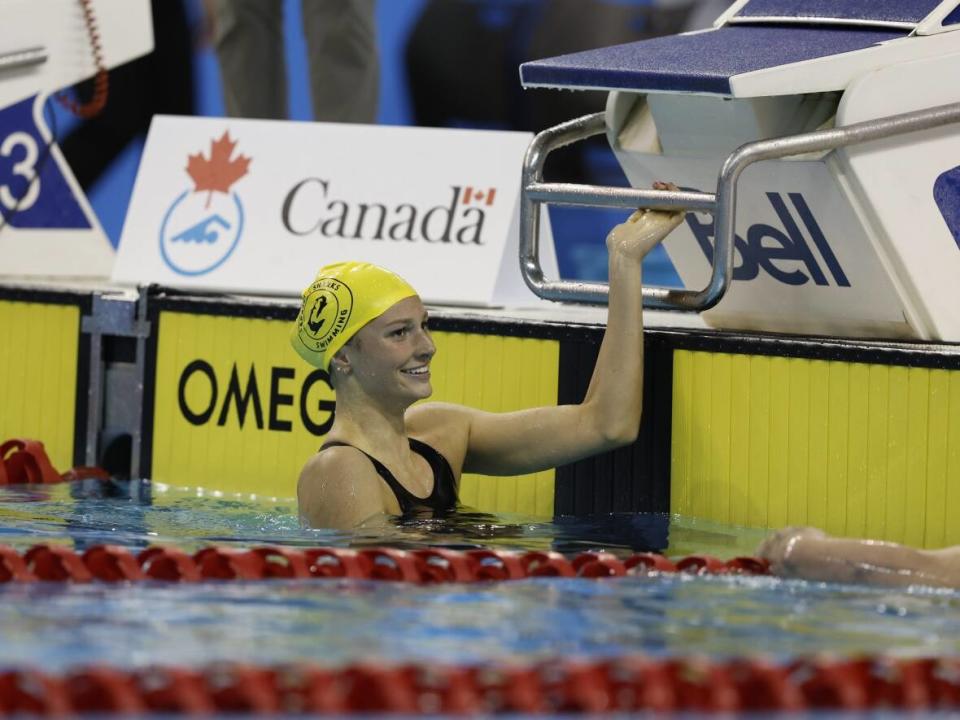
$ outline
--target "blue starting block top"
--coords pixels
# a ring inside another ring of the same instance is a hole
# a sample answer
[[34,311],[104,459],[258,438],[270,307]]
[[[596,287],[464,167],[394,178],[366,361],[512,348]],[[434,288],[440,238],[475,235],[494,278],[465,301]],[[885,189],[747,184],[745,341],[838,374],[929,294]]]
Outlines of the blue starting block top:
[[854,22],[866,24],[888,24],[917,25],[940,4],[943,0],[751,0],[729,20],[734,23],[744,20],[756,21],[765,20],[786,20],[820,22]]
[[732,76],[803,61],[860,50],[882,42],[904,37],[908,31],[888,28],[729,25],[709,31],[663,37],[525,63],[520,66],[521,83],[526,87],[543,87],[610,90],[623,89],[643,91],[686,92],[730,95]]

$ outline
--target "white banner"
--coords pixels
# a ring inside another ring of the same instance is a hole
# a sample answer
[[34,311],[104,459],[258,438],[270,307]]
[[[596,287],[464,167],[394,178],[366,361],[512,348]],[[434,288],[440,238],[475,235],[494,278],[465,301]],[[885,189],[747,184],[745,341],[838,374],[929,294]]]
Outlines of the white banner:
[[[518,265],[518,209],[522,158],[532,136],[526,133],[159,116],[151,126],[124,227],[113,277],[117,283],[154,283],[191,288],[285,295],[300,293],[323,264],[345,260],[370,261],[396,271],[413,284],[427,302],[489,306],[536,304],[540,302],[523,284]],[[556,260],[548,223],[543,223],[541,257],[547,274],[557,276]]]

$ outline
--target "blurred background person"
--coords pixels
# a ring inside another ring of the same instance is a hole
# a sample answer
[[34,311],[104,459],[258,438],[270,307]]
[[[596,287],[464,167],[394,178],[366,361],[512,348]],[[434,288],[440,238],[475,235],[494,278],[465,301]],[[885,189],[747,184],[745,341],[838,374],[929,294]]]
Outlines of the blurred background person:
[[660,0],[662,4],[672,3],[686,8],[686,18],[684,24],[684,31],[702,30],[710,28],[713,24],[731,4],[731,0],[695,0],[691,2],[687,0]]
[[[379,63],[375,17],[375,0],[301,0],[302,29],[307,49],[307,60],[314,120],[318,121],[372,123],[376,121],[379,86]],[[285,61],[284,0],[205,0],[211,38],[220,64],[224,100],[227,114],[234,117],[281,119],[288,117],[287,69]]]

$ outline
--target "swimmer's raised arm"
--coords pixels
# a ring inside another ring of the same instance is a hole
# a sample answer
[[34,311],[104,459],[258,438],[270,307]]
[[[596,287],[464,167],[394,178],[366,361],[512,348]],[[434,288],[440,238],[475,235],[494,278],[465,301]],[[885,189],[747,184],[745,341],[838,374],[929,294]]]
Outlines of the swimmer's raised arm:
[[[460,425],[468,436],[463,471],[495,475],[513,475],[550,468],[631,443],[638,435],[642,405],[643,360],[642,283],[641,271],[643,258],[681,222],[684,213],[640,210],[611,231],[606,240],[609,256],[609,286],[608,323],[591,380],[583,402],[577,405],[550,406],[509,413],[496,414],[458,406],[412,408],[408,413],[408,430],[415,432],[422,413],[439,412],[447,414],[449,425]],[[675,186],[658,182],[657,189],[677,190]]]
[[844,582],[896,587],[920,585],[960,588],[960,547],[950,547],[938,550],[920,550],[890,542],[832,537],[814,528],[791,528],[778,531],[765,540],[758,549],[758,555],[770,561],[772,573],[785,577],[818,581]]
[[[610,282],[608,324],[588,390],[581,404],[545,407],[498,415],[451,404],[414,404],[432,394],[430,363],[436,351],[429,329],[427,312],[415,290],[395,273],[368,263],[347,261],[324,266],[302,294],[301,308],[291,332],[291,345],[307,363],[328,372],[336,395],[336,416],[322,449],[305,465],[298,482],[299,511],[305,523],[315,527],[349,528],[386,515],[406,515],[426,509],[438,515],[456,508],[458,482],[462,471],[513,475],[552,467],[633,442],[639,433],[643,380],[642,261],[646,254],[682,221],[682,212],[640,211],[608,235]],[[659,189],[676,190],[673,186],[658,184]]]

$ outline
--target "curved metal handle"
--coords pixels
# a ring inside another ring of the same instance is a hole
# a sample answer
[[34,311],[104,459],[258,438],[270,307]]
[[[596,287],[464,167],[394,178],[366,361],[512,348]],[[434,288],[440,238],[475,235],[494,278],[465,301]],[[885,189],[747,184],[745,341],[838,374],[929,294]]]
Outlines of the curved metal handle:
[[710,282],[701,290],[683,290],[651,286],[643,287],[644,306],[649,308],[697,311],[707,310],[720,301],[730,285],[733,270],[737,185],[742,171],[755,162],[827,150],[939,127],[960,121],[960,102],[858,123],[840,128],[754,142],[743,145],[728,156],[721,169],[715,194],[683,191],[677,192],[559,183],[542,183],[542,170],[547,156],[557,149],[606,131],[604,112],[588,115],[548,129],[538,134],[528,148],[524,161],[521,192],[519,257],[521,273],[526,283],[535,294],[544,299],[578,303],[602,304],[607,301],[609,286],[603,283],[545,279],[539,260],[540,205],[546,203],[603,207],[677,209],[712,212],[715,218],[715,244]]

